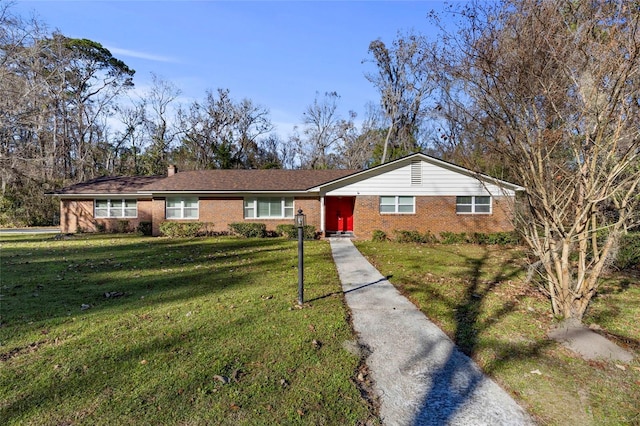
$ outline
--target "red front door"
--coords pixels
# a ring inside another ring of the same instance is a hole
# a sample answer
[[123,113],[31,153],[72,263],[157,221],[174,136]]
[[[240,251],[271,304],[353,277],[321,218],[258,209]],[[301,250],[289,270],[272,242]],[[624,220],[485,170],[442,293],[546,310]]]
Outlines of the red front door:
[[325,200],[325,208],[326,230],[332,232],[336,231],[341,232],[353,231],[353,217],[354,203],[355,199],[352,197],[327,197]]

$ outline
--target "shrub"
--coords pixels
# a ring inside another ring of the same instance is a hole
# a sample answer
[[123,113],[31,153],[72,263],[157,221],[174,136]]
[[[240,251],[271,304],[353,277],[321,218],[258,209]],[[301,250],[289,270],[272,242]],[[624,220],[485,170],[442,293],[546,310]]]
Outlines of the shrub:
[[468,242],[468,238],[466,233],[442,232],[440,234],[440,242],[443,244],[462,244]]
[[277,235],[288,238],[289,239],[293,239],[297,238],[297,229],[295,225],[291,224],[281,224],[276,226],[276,231]]
[[372,234],[372,241],[378,242],[387,241],[388,238],[386,233],[384,231],[380,230],[374,230]]
[[[96,228],[96,232],[101,233],[105,233],[106,231],[106,225],[103,223],[96,223],[95,228]],[[80,230],[77,232],[81,232]],[[80,227],[77,228],[80,229]]]
[[239,235],[246,238],[263,238],[267,236],[266,225],[263,223],[232,223],[228,225],[230,230],[234,235]]
[[394,230],[395,236],[395,241],[403,243],[433,243],[437,242],[437,238],[429,231],[427,231],[423,234],[417,231],[407,230]]
[[[289,239],[298,239],[298,230],[296,226],[292,224],[281,224],[276,227],[276,231],[277,235],[285,237]],[[306,240],[312,240],[317,238],[317,233],[315,227],[311,225],[305,225],[303,232],[303,238]]]
[[210,222],[199,222],[201,223],[201,227],[198,233],[198,236],[217,236],[229,234],[225,231],[226,232],[218,232],[214,230],[214,223]]
[[313,240],[318,238],[319,234],[314,226],[310,225],[305,225],[304,227],[303,236],[304,234],[304,239],[309,240]]
[[474,244],[485,245],[488,243],[488,235],[485,233],[480,233],[476,232],[471,234],[470,238],[470,242]]
[[126,233],[130,232],[130,225],[128,220],[118,220],[117,223],[115,230],[118,233]]
[[494,233],[474,233],[471,235],[470,242],[477,244],[486,245],[512,245],[519,244],[520,240],[518,234],[515,232],[496,232]]
[[431,231],[426,231],[423,235],[423,242],[426,243],[436,243],[438,242],[438,238],[433,234],[432,235]]
[[488,234],[488,244],[505,245],[516,245],[521,243],[520,237],[517,232],[513,231],[511,232],[499,232]]
[[151,236],[152,234],[152,222],[148,221],[141,221],[138,225],[136,229],[137,232],[142,235],[147,236]]
[[614,261],[615,266],[621,269],[640,268],[640,232],[633,232],[622,236],[619,243],[619,247],[615,262]]
[[172,238],[196,237],[199,233],[203,225],[202,223],[198,222],[162,222],[160,225],[160,233],[165,236]]
[[420,233],[417,231],[395,230],[394,229],[395,239],[396,242],[405,243],[413,242],[415,243],[422,242]]

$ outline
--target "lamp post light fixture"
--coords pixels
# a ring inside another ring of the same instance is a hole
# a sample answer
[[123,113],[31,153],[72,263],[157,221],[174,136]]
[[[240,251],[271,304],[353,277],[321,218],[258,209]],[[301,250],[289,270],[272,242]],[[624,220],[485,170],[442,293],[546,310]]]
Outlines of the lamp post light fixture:
[[304,235],[304,228],[306,224],[306,215],[303,214],[303,210],[300,208],[295,216],[295,223],[298,230],[298,304],[302,307],[304,300],[304,289],[303,285],[304,279],[303,243]]

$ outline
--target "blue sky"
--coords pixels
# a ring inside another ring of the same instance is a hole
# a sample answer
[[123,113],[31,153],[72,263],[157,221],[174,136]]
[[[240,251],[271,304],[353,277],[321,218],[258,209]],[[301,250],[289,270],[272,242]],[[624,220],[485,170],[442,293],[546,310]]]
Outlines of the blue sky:
[[305,107],[313,102],[316,92],[336,91],[341,97],[339,106],[343,116],[352,110],[363,116],[367,102],[379,102],[376,90],[364,75],[373,65],[361,62],[369,57],[367,51],[369,43],[379,38],[389,45],[396,38],[398,31],[414,30],[428,35],[433,31],[426,17],[431,9],[441,10],[445,3],[440,1],[296,1],[37,1],[19,0],[11,9],[25,18],[33,13],[52,30],[57,29],[69,37],[86,38],[99,42],[136,71],[134,82],[140,91],[148,87],[152,72],[176,85],[182,92],[181,102],[204,98],[207,89],[227,88],[234,99],[248,98],[270,110],[270,117],[283,137],[290,133],[293,125],[301,122]]

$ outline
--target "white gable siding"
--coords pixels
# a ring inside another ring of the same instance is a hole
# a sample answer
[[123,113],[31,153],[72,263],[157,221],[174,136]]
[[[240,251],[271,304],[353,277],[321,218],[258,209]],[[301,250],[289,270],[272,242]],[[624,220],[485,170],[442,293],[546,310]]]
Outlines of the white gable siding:
[[333,196],[376,195],[401,195],[434,196],[488,195],[498,196],[513,195],[513,191],[501,188],[493,184],[483,183],[474,178],[455,171],[421,160],[421,168],[422,176],[420,184],[416,184],[415,168],[412,180],[412,172],[411,163],[407,163],[403,166],[350,183],[345,182],[343,187],[328,190],[326,195]]

